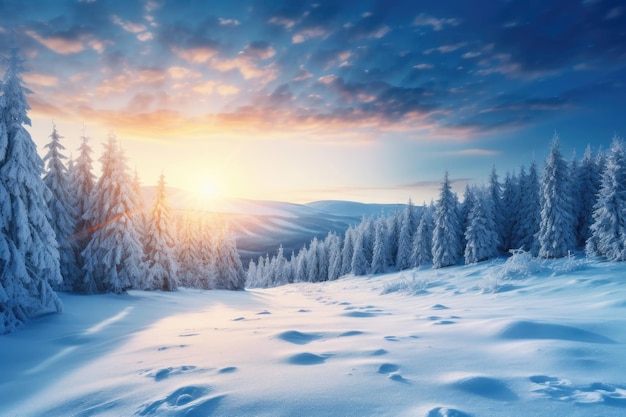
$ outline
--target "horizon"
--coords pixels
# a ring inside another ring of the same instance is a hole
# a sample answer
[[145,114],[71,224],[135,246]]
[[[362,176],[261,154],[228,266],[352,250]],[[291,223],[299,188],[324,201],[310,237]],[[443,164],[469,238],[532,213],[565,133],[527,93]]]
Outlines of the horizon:
[[25,83],[35,93],[29,96],[32,137],[41,153],[55,122],[69,157],[77,148],[84,125],[97,161],[108,133],[113,130],[121,143],[131,168],[137,169],[143,185],[153,185],[164,170],[167,185],[207,196],[306,203],[322,200],[336,200],[381,203],[427,202],[437,197],[444,172],[448,171],[459,196],[467,182],[485,184],[494,165],[500,178],[535,159],[541,167],[550,147],[554,131],[560,133],[562,153],[568,160],[575,150],[579,158],[587,145],[608,148],[614,134],[623,138],[626,77],[626,8],[616,1],[547,2],[532,6],[520,1],[470,8],[461,1],[431,4],[314,1],[240,1],[209,5],[190,0],[183,8],[170,1],[113,2],[68,0],[60,2],[0,2],[0,48],[5,54],[13,43],[20,47],[26,65]]

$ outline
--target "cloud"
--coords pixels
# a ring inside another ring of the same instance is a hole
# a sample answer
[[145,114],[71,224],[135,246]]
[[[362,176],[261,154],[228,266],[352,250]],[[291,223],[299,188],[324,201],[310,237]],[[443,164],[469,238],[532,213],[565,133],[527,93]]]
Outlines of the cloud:
[[23,77],[25,82],[29,84],[39,85],[37,86],[51,87],[58,86],[59,82],[59,78],[58,77],[45,74],[37,73],[25,73]]
[[423,52],[426,56],[434,52],[438,52],[442,54],[446,54],[452,52],[453,52],[467,45],[467,43],[465,42],[460,42],[462,43],[444,45],[437,47],[428,49]]
[[300,65],[293,79],[294,82],[304,81],[309,79],[313,77],[313,74],[302,65]]
[[219,24],[223,26],[239,26],[240,24],[240,22],[238,20],[234,19],[229,19],[219,18]]
[[128,32],[137,34],[143,32],[148,28],[143,24],[135,23],[121,19],[119,16],[115,14],[111,16],[111,21],[116,25]]
[[418,64],[413,66],[414,69],[421,70],[431,69],[435,67],[434,66],[433,64],[423,63],[422,64]]
[[464,156],[496,156],[501,154],[501,152],[496,150],[486,149],[474,148],[469,149],[465,149],[451,152],[453,154]]
[[427,15],[421,12],[413,21],[413,25],[418,26],[427,26],[431,27],[434,31],[439,31],[443,30],[447,26],[458,26],[461,22],[461,20],[456,18],[436,18]]
[[222,96],[224,96],[237,95],[240,91],[241,90],[237,87],[232,85],[219,85],[217,88],[217,93]]
[[258,79],[265,83],[275,80],[278,76],[278,70],[275,64],[262,65],[259,61],[265,61],[273,57],[276,53],[273,47],[267,43],[263,42],[252,42],[244,47],[244,49],[239,52],[235,58],[213,57],[210,61],[211,68],[221,72],[226,72],[236,70],[242,75],[245,80],[254,79]]
[[152,33],[150,32],[145,32],[137,35],[137,39],[143,42],[145,42],[153,39],[154,37]]
[[65,38],[60,36],[43,37],[34,31],[30,30],[26,30],[25,33],[29,36],[56,53],[65,55],[70,54],[74,54],[83,51],[85,48],[84,44],[78,39]]
[[217,84],[213,81],[207,81],[202,83],[195,85],[192,89],[194,92],[202,94],[207,95],[213,94],[215,88],[215,84]]
[[196,78],[200,78],[201,74],[197,72],[192,71],[187,68],[179,66],[172,66],[167,69],[168,75],[173,79],[181,79]]
[[288,30],[292,28],[296,25],[297,21],[297,20],[290,18],[283,17],[277,16],[272,16],[268,21],[269,24],[281,26]]
[[204,63],[208,62],[211,58],[217,54],[218,50],[217,48],[209,46],[203,47],[194,47],[185,49],[174,47],[173,52],[181,58],[190,63],[197,64]]
[[315,38],[326,38],[331,34],[327,30],[322,27],[314,27],[312,28],[304,29],[300,31],[292,36],[292,43],[297,44],[302,43],[310,39]]

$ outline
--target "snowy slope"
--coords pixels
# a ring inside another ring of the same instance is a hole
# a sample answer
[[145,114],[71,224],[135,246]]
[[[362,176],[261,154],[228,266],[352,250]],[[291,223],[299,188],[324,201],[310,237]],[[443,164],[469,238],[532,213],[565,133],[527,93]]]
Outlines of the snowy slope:
[[0,338],[0,416],[403,416],[622,416],[626,414],[626,300],[626,265],[566,260],[513,265],[498,261],[470,266],[347,279],[317,284],[295,284],[272,289],[237,292],[222,291],[134,292],[124,296],[102,295],[94,296],[62,295],[66,312],[32,322],[23,330]]

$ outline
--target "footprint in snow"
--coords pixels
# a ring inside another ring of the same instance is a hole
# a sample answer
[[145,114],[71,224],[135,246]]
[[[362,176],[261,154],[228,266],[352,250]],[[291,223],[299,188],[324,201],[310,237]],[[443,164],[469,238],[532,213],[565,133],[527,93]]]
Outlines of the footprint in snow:
[[290,356],[287,360],[287,363],[294,365],[301,365],[305,366],[312,365],[316,365],[324,363],[326,359],[333,355],[329,354],[317,355],[312,353],[306,352],[301,353]]
[[309,333],[301,332],[294,330],[289,330],[278,334],[276,337],[284,341],[291,343],[300,345],[304,345],[323,337],[323,334],[317,333]]
[[459,410],[453,408],[441,407],[437,407],[430,410],[426,416],[427,417],[472,417],[472,415]]
[[175,390],[164,398],[153,402],[146,405],[138,414],[142,416],[175,415],[212,415],[218,407],[221,400],[225,398],[225,395],[221,395],[212,397],[207,397],[211,389],[205,386],[185,386]]
[[386,374],[388,378],[396,382],[409,383],[409,381],[403,377],[399,372],[399,366],[395,364],[390,363],[386,363],[379,366],[378,373],[381,374]]
[[474,376],[461,379],[453,383],[452,386],[457,389],[464,392],[475,395],[494,400],[510,402],[509,401],[517,401],[519,398],[505,383],[495,378],[480,376]]
[[169,367],[160,369],[154,372],[151,372],[146,375],[151,378],[152,378],[157,382],[168,378],[177,375],[191,371],[197,370],[197,366],[182,366],[178,367]]
[[273,314],[270,311],[264,310],[263,311],[257,312],[256,315],[268,315]]
[[569,402],[588,405],[597,404],[604,404],[616,407],[626,408],[626,386],[616,386],[600,382],[592,383],[588,385],[574,385],[570,381],[556,377],[541,375],[534,375],[528,379],[538,386],[532,391],[541,395],[546,398],[563,402]]

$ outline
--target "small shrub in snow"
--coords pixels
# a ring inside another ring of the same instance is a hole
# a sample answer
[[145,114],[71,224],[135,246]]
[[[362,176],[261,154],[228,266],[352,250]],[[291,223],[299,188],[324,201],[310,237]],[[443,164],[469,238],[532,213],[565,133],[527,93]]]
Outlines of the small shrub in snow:
[[409,279],[402,274],[399,279],[385,284],[381,293],[383,295],[397,292],[401,292],[413,295],[425,294],[430,283],[425,279],[418,279],[416,274],[414,271]]
[[531,253],[523,250],[524,249],[513,249],[509,251],[512,254],[502,266],[500,270],[496,270],[496,274],[502,279],[515,279],[524,278],[542,271],[543,269],[543,263],[540,259],[533,257]]

